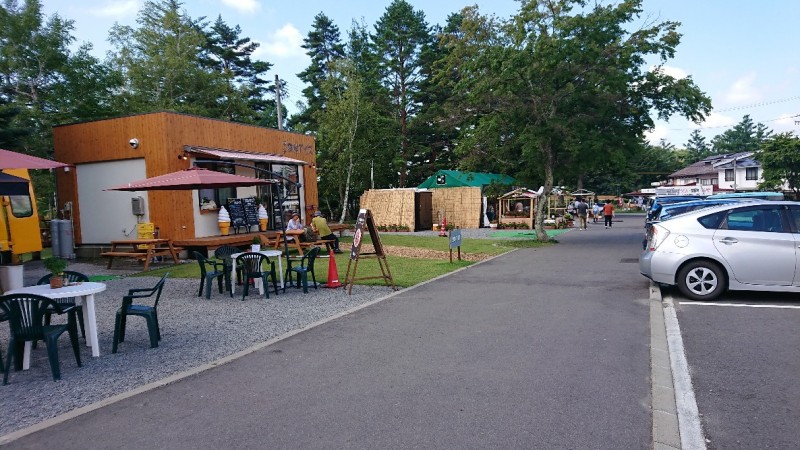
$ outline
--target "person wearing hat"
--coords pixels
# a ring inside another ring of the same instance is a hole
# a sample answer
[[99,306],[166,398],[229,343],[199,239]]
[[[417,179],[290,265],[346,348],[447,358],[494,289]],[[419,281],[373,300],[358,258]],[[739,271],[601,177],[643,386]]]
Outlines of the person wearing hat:
[[334,253],[341,253],[338,237],[333,234],[327,224],[325,219],[320,211],[314,211],[314,217],[311,222],[312,229],[320,236],[320,240],[331,241],[333,242],[329,245],[333,247]]
[[[300,219],[299,213],[293,210],[291,217],[291,219],[287,222],[286,227],[287,230],[304,230],[305,228]],[[287,242],[292,240],[295,238],[292,236],[287,236]]]

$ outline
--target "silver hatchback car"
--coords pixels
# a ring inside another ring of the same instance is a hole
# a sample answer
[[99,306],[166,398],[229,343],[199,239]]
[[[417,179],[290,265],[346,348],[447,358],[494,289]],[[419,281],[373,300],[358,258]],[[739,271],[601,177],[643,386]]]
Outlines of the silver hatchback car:
[[639,260],[640,272],[655,282],[665,285],[676,285],[686,297],[696,300],[713,300],[727,289],[734,290],[800,292],[800,203],[785,201],[760,201],[717,206],[687,213],[653,225],[653,231]]

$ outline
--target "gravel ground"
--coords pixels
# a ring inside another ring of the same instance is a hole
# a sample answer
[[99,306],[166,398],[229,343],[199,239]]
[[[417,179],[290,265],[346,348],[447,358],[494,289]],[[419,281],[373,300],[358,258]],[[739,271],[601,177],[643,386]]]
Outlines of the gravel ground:
[[[301,289],[287,288],[286,294],[271,295],[268,300],[252,291],[245,301],[241,301],[241,288],[234,298],[214,290],[210,301],[196,296],[199,284],[197,279],[168,279],[159,304],[159,317],[162,339],[158,348],[150,349],[144,318],[129,317],[125,342],[119,344],[118,354],[111,354],[115,313],[128,289],[153,286],[159,279],[152,277],[127,277],[106,282],[107,290],[95,296],[100,350],[100,358],[92,358],[90,348],[81,345],[82,367],[77,367],[66,332],[59,340],[59,354],[62,380],[53,382],[44,344],[33,350],[30,370],[15,372],[12,367],[8,386],[0,386],[0,435],[4,435],[78,408],[227,356],[288,332],[389,294],[392,289],[384,287],[354,286],[352,296],[342,289],[313,289],[305,296]],[[105,266],[75,263],[69,268],[90,275],[109,274],[124,275],[138,270],[135,265],[106,271]],[[25,274],[26,285],[35,283],[44,272],[39,261],[26,263]],[[8,326],[0,326],[0,345],[6,358],[8,340]]]

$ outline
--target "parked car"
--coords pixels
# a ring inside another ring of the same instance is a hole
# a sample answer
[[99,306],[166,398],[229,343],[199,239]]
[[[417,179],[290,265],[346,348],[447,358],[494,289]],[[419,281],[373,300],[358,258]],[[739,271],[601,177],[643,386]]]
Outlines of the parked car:
[[725,192],[711,195],[706,199],[752,199],[775,200],[784,200],[785,198],[784,194],[779,192],[772,192],[750,191],[748,192]]
[[651,220],[658,214],[660,210],[664,205],[695,200],[700,200],[704,198],[703,196],[663,196],[661,197],[655,197],[650,207],[647,212],[646,221]]
[[645,226],[645,236],[643,242],[643,249],[645,248],[650,236],[652,229],[652,225],[684,213],[723,204],[737,203],[746,199],[739,200],[733,199],[722,199],[714,200],[702,199],[698,200],[687,201],[662,205],[651,220],[647,220]]
[[655,282],[664,285],[675,285],[686,297],[696,300],[713,300],[727,290],[800,292],[800,256],[797,248],[800,243],[800,202],[758,200],[716,206],[686,213],[663,222],[653,224],[650,237],[639,261],[640,272]]

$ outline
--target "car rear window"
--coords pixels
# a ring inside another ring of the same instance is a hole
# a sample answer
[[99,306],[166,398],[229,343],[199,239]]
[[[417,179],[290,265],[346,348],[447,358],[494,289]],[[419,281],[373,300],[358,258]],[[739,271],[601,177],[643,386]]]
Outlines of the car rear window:
[[698,218],[698,222],[705,228],[710,229],[718,229],[726,216],[727,211],[722,211],[715,213],[711,214]]

